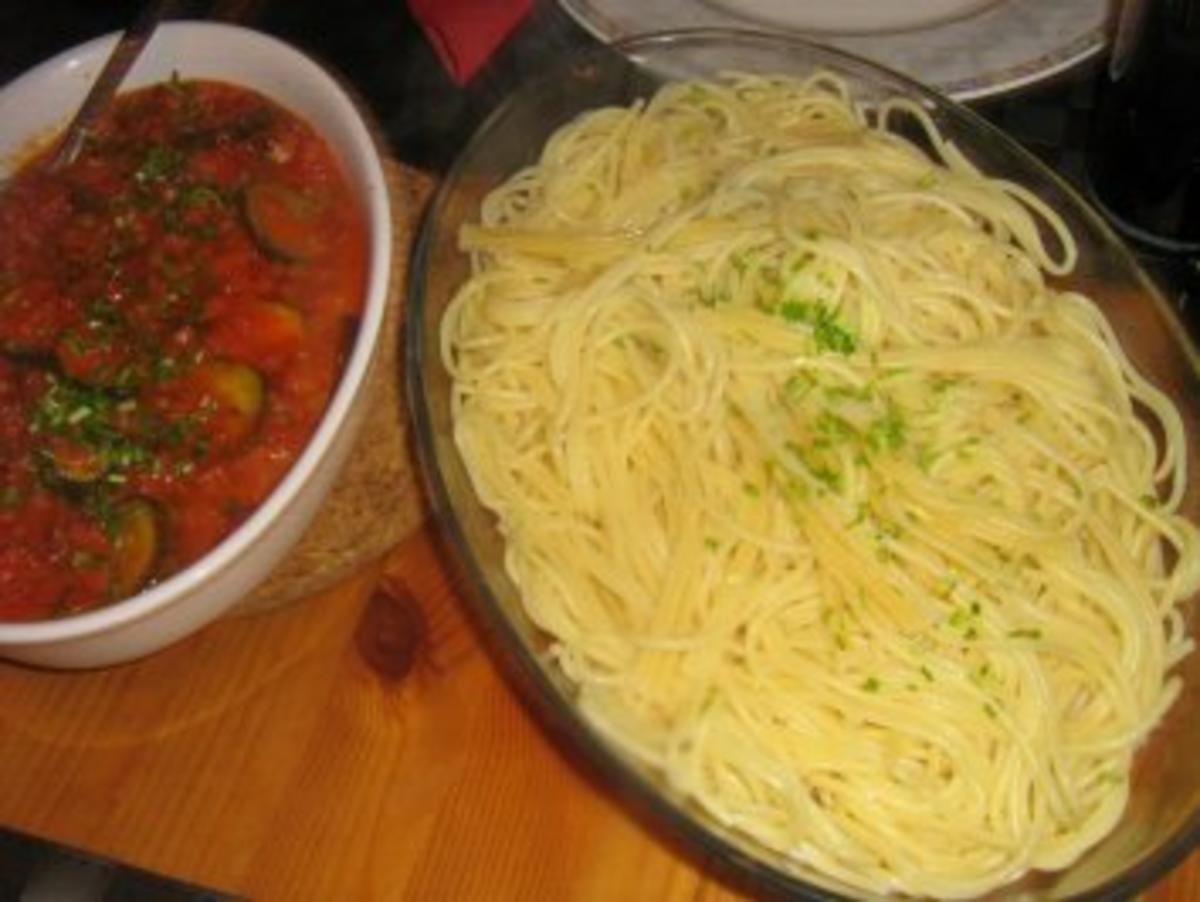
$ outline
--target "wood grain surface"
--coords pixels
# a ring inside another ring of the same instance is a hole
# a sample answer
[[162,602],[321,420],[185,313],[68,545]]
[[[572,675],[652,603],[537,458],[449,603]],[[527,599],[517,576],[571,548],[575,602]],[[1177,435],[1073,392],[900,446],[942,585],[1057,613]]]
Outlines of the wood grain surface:
[[[355,574],[295,604],[221,622],[158,655],[129,665],[90,673],[53,673],[0,664],[0,824],[169,875],[254,899],[707,900],[743,898],[748,894],[640,815],[542,732],[499,673],[459,598],[430,523],[410,528],[387,557],[359,562]],[[1195,854],[1148,895],[1157,902],[1200,900],[1200,856]],[[396,514],[421,520],[417,508]]]
[[[219,889],[258,899],[734,899],[744,895],[609,792],[544,735],[495,669],[455,592],[428,527],[410,536],[386,559],[322,595],[268,613],[222,622],[153,658],[103,672],[65,675],[0,666],[0,824]],[[1148,895],[1157,902],[1200,899],[1200,858],[1194,855]],[[414,606],[397,614],[394,601],[372,598],[380,576],[404,585]]]

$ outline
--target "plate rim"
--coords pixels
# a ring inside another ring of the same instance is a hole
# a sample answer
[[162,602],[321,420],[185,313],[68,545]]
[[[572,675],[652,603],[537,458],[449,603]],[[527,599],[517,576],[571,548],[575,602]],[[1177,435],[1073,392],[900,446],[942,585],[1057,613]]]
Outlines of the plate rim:
[[[908,71],[890,60],[876,60],[961,102],[998,98],[1026,89],[1070,70],[1103,53],[1109,45],[1107,24],[1110,17],[1105,0],[1077,0],[1105,10],[1101,20],[1082,29],[1069,40],[1043,51],[1016,65],[982,70],[954,80],[932,81],[919,72]],[[557,0],[557,5],[580,27],[600,42],[608,44],[636,36],[642,32],[632,30],[611,15],[611,10],[623,0]],[[857,47],[840,43],[847,38],[864,37],[860,35],[807,34],[761,23],[746,17],[741,25],[698,21],[670,26],[676,28],[719,27],[737,27],[795,35],[819,43],[827,43],[836,48],[856,55],[865,56]],[[735,13],[701,3],[695,3],[708,14],[721,16],[735,23],[739,18]],[[948,23],[939,23],[928,27],[890,32],[879,32],[875,36],[893,33],[910,35],[934,32]],[[1004,6],[1001,2],[982,7],[975,16]],[[661,30],[660,25],[648,30]],[[969,21],[969,16],[957,22]]]

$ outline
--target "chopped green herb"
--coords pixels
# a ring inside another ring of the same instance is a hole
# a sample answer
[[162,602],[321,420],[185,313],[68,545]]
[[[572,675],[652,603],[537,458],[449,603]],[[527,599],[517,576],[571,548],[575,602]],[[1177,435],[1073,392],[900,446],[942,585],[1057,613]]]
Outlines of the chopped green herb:
[[818,416],[816,427],[818,431],[834,439],[842,440],[851,438],[856,435],[856,431],[851,423],[843,417],[829,410],[825,410]]
[[177,374],[181,367],[181,363],[178,358],[166,354],[154,356],[151,372],[153,377],[157,381],[165,381]]
[[866,439],[868,446],[875,451],[895,451],[903,447],[906,441],[907,427],[901,412],[893,405],[889,405],[888,412],[872,423],[868,429]]
[[1009,638],[1020,638],[1037,640],[1042,638],[1042,633],[1040,629],[1036,628],[1023,628],[1011,630],[1007,633]]
[[880,682],[876,677],[872,676],[866,679],[861,685],[861,688],[865,691],[875,693],[873,692],[878,692],[881,686]]
[[784,385],[783,391],[785,399],[794,403],[802,400],[813,388],[816,384],[816,380],[809,374],[804,371],[790,376]]
[[794,275],[804,270],[815,258],[812,252],[805,251],[790,262],[788,266],[789,273]]
[[780,316],[790,323],[807,325],[811,327],[814,340],[819,350],[830,350],[847,356],[856,349],[857,340],[851,331],[838,322],[835,311],[825,304],[818,301],[810,302],[789,299],[780,303],[777,309]]
[[968,610],[964,608],[956,608],[952,613],[948,619],[949,625],[956,629],[961,629],[967,627],[970,621],[970,614]]
[[[119,409],[124,400],[100,387],[91,386],[53,375],[48,378],[48,386],[34,408],[30,428],[34,434],[59,436],[89,453],[100,462],[99,476],[105,477],[147,464],[152,458],[151,451],[139,441],[118,429]],[[48,466],[42,471],[43,480],[50,486],[57,483],[57,469],[52,460],[47,459]]]
[[807,303],[795,301],[785,301],[779,305],[778,310],[780,316],[790,323],[802,323],[806,324],[812,322],[812,310],[813,306]]
[[902,525],[893,521],[879,519],[878,524],[879,532],[876,538],[879,542],[887,539],[898,539],[904,534],[904,529]]
[[85,306],[84,313],[89,328],[97,330],[105,326],[119,326],[123,324],[125,319],[121,311],[106,299],[101,298],[93,301]]
[[145,184],[151,182],[162,181],[176,174],[182,166],[184,159],[183,154],[178,150],[165,145],[152,145],[148,150],[134,176],[137,182]]
[[842,487],[842,475],[827,465],[812,465],[805,462],[812,476],[820,482],[827,488],[835,492],[840,492]]
[[216,188],[205,184],[196,184],[185,187],[180,191],[176,201],[178,205],[186,209],[199,207],[207,205],[222,207],[226,205],[226,199]]
[[872,385],[868,384],[861,387],[856,387],[841,385],[827,387],[823,390],[826,398],[833,402],[844,401],[871,401],[874,391]]
[[849,355],[855,351],[857,343],[855,336],[847,329],[831,318],[823,318],[816,323],[813,334],[819,349],[830,350],[843,355]]

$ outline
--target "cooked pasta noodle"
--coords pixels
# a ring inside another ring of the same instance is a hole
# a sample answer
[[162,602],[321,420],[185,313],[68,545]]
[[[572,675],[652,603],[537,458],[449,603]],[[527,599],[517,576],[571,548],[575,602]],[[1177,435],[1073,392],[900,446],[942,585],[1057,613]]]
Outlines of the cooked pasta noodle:
[[[533,621],[551,637],[553,659],[578,687],[578,706],[591,724],[734,830],[860,890],[958,897],[984,892],[1033,869],[1062,869],[1114,827],[1126,803],[1132,756],[1181,689],[1169,669],[1192,649],[1179,605],[1200,585],[1200,538],[1177,510],[1186,481],[1187,439],[1173,403],[1134,371],[1094,303],[1047,278],[1073,270],[1076,245],[1060,217],[1023,187],[981,175],[914,103],[862,107],[828,74],[801,80],[740,75],[666,86],[646,102],[584,114],[552,136],[538,161],[486,197],[479,222],[460,233],[474,268],[442,320],[442,354],[453,379],[454,434],[481,501],[497,515],[511,576]],[[900,119],[923,130],[931,154],[892,130]]]

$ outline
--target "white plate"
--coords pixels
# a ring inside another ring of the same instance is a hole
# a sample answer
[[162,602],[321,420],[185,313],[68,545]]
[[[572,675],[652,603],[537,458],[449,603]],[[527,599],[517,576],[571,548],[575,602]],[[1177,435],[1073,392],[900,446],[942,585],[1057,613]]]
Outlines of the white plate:
[[786,28],[815,32],[870,33],[928,27],[979,12],[984,7],[999,0],[890,0],[807,0],[799,3],[794,0],[703,0],[709,4],[738,16]]
[[[1007,0],[980,9],[973,15],[916,29],[859,34],[807,32],[818,40],[902,72],[962,101],[1014,91],[1066,70],[1099,53],[1107,45],[1108,0]],[[703,27],[779,28],[777,21],[764,16],[765,7],[779,4],[724,1],[718,6],[699,0],[558,0],[563,9],[601,40],[610,41],[653,31]]]

